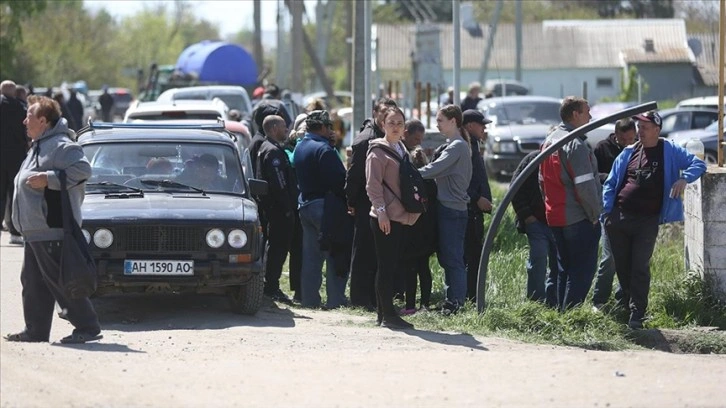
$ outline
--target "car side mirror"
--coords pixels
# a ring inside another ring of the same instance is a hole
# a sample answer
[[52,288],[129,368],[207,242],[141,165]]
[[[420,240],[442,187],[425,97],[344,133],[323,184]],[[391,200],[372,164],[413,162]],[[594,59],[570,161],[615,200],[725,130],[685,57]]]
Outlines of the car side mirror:
[[249,179],[248,181],[250,189],[251,196],[263,196],[268,194],[268,185],[267,181],[263,180],[255,179]]

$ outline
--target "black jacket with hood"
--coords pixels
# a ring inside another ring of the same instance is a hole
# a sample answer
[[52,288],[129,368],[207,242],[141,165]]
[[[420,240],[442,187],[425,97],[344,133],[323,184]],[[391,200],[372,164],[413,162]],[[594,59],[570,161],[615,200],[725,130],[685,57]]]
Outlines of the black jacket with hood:
[[375,123],[374,118],[368,118],[363,123],[358,134],[351,145],[352,154],[351,161],[346,177],[345,192],[348,206],[356,209],[356,213],[368,214],[371,204],[366,191],[365,165],[370,140],[383,137],[385,134]]

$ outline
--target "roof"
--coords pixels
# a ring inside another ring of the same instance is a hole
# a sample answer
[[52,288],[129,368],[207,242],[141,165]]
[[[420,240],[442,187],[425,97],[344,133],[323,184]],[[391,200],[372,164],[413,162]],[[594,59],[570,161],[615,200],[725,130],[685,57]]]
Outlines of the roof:
[[702,81],[705,86],[718,87],[718,44],[719,42],[717,30],[710,33],[689,33],[688,38],[689,44],[693,43],[696,48],[694,54],[696,61],[696,70]]
[[130,107],[127,116],[132,113],[170,111],[193,111],[216,112],[223,114],[228,108],[224,102],[218,99],[212,100],[176,100],[168,102],[162,101],[141,102],[134,106]]
[[[524,24],[522,28],[522,68],[529,69],[585,68],[620,68],[629,57],[630,62],[644,62],[667,63],[680,62],[691,63],[694,59],[687,45],[685,22],[680,19],[640,19],[636,20],[552,20],[539,23]],[[410,70],[415,43],[415,25],[376,25],[378,40],[378,57],[377,66],[384,70]],[[491,70],[514,69],[516,65],[515,24],[498,24],[489,66]],[[483,60],[490,31],[485,29],[482,38],[473,38],[463,29],[461,35],[461,69],[479,69]],[[452,24],[437,24],[429,26],[440,29],[441,58],[444,69],[451,69],[453,65],[453,54],[451,50],[453,42]],[[652,40],[654,51],[644,56],[646,40]]]
[[113,142],[117,141],[130,142],[154,142],[158,141],[165,142],[194,142],[221,143],[230,145],[234,145],[233,138],[223,130],[206,129],[198,128],[183,128],[182,126],[164,125],[155,125],[155,126],[144,124],[139,125],[131,124],[97,124],[99,128],[90,128],[79,135],[78,143],[82,144],[94,142]]

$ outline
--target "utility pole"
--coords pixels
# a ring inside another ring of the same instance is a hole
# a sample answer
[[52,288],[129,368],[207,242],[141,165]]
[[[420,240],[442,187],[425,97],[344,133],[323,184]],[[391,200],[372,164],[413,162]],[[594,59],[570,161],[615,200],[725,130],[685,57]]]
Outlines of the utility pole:
[[453,77],[454,97],[453,101],[455,105],[460,105],[460,74],[461,64],[460,29],[461,26],[460,21],[460,0],[453,0],[452,3],[453,31],[453,46],[454,50],[453,67]]
[[277,46],[275,67],[276,77],[276,84],[282,88],[286,88],[289,83],[289,72],[290,64],[288,63],[290,54],[287,49],[287,41],[285,37],[285,28],[286,14],[284,5],[282,4],[282,0],[278,0],[277,15]]
[[485,55],[480,68],[479,81],[483,87],[485,84],[489,62],[493,48],[494,41],[498,24],[501,14],[504,0],[497,0],[495,11],[490,24],[490,28],[487,40],[487,47],[485,51]]
[[[522,40],[522,26],[523,22],[522,3],[523,0],[516,0],[516,12],[515,10],[516,18],[515,30],[516,44],[516,57],[515,78],[518,82],[522,80],[522,51],[523,47]],[[505,94],[502,96],[506,96]]]
[[261,29],[261,5],[260,0],[254,0],[254,58],[260,72],[263,70],[264,62],[263,57],[262,38]]
[[364,48],[365,40],[364,17],[365,11],[364,9],[365,1],[355,1],[353,4],[353,29],[352,78],[353,104],[353,120],[352,125],[354,130],[363,122],[369,113],[367,100],[370,97],[366,95],[365,82],[365,63]]
[[364,42],[363,46],[364,60],[364,88],[365,96],[364,103],[367,111],[370,111],[371,101],[371,50],[372,52],[371,43],[372,10],[371,1],[363,1],[364,5],[364,19],[363,23],[364,29]]
[[[291,43],[291,51],[293,64],[302,64],[302,59],[303,44],[302,41],[303,32],[302,17],[302,5],[300,1],[290,1],[288,4],[292,19],[292,28],[290,33]],[[292,79],[291,88],[293,92],[303,92],[303,74],[302,69],[298,68],[299,69],[292,69]]]

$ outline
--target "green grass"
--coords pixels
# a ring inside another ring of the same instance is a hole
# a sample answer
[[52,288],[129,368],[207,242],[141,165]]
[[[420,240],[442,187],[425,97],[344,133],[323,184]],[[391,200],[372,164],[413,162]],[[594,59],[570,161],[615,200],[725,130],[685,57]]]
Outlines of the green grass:
[[[528,252],[526,237],[515,230],[514,214],[510,205],[499,228],[490,257],[488,272],[485,311],[477,314],[475,305],[467,304],[459,314],[446,317],[437,312],[420,312],[408,318],[419,330],[441,330],[500,336],[530,342],[573,346],[601,350],[622,350],[636,345],[625,324],[628,316],[622,309],[604,313],[591,311],[591,292],[584,306],[561,313],[525,299],[526,281],[525,264]],[[661,227],[651,266],[652,279],[646,328],[669,329],[686,329],[698,326],[715,326],[722,330],[726,329],[726,305],[713,297],[708,282],[704,282],[698,274],[686,272],[684,263],[683,226],[676,223]],[[726,353],[726,337],[719,334],[694,334],[681,342],[680,350],[690,352],[697,351]],[[443,300],[443,272],[434,255],[430,260],[433,277],[432,305]],[[495,206],[503,198],[505,191],[503,186],[492,184]],[[348,309],[351,313],[367,314],[359,309]],[[490,216],[485,221],[485,229],[489,228]]]

